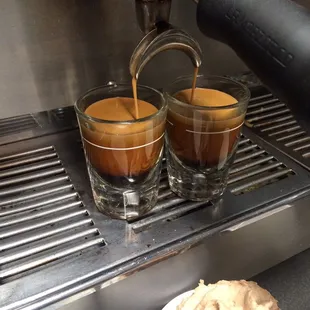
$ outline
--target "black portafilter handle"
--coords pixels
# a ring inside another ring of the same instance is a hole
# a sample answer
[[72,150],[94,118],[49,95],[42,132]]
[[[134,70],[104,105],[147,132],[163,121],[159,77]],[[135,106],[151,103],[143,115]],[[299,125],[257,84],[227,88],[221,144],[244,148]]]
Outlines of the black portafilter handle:
[[294,114],[303,120],[310,120],[310,14],[309,10],[290,0],[199,0],[197,10],[197,23],[201,31],[205,35],[229,45],[246,64],[261,80],[272,91],[290,106]]

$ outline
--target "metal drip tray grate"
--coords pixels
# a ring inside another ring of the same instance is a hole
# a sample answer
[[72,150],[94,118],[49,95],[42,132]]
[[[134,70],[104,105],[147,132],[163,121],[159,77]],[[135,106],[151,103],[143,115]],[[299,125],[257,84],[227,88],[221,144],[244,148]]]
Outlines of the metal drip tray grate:
[[33,117],[32,115],[29,114],[15,117],[7,118],[0,120],[0,136],[4,136],[9,135],[27,130],[33,129],[39,127],[38,123],[37,122]]
[[[295,175],[294,171],[278,160],[261,147],[253,142],[248,138],[242,135],[237,151],[237,155],[230,173],[228,184],[228,190],[235,195],[240,195],[248,193],[277,182],[281,180]],[[164,161],[162,171],[158,201],[157,205],[147,216],[130,222],[133,228],[137,233],[160,221],[170,221],[185,215],[198,209],[212,206],[212,203],[200,202],[189,202],[184,199],[177,197],[169,188],[167,177],[166,162]]]
[[240,195],[252,191],[293,175],[295,174],[292,169],[288,168],[282,163],[259,146],[246,137],[242,136],[237,152],[237,155],[230,173],[228,184],[231,192],[236,195]]
[[297,161],[310,170],[310,137],[293,116],[287,105],[274,96],[269,90],[262,86],[255,88],[252,92],[252,98],[250,101],[246,118],[247,122],[247,125],[253,128],[254,132]]
[[[219,233],[233,222],[265,210],[290,199],[295,199],[309,190],[309,173],[286,156],[258,138],[248,129],[244,128],[236,159],[230,174],[228,190],[224,194],[222,200],[215,203],[186,201],[174,195],[168,187],[167,172],[163,166],[158,204],[149,214],[132,222],[113,220],[98,212],[94,204],[90,188],[84,156],[77,130],[64,132],[0,146],[0,161],[0,282],[0,296],[9,296],[0,302],[0,307],[7,310],[18,309],[31,304],[31,309],[39,309],[60,299],[68,297],[99,284],[108,285],[136,271],[146,267],[172,255],[176,255],[212,234]],[[21,291],[19,287],[28,287],[28,291]]]
[[77,255],[84,249],[104,244],[103,239],[82,202],[63,166],[53,146],[49,146],[20,153],[13,154],[0,158],[0,273],[0,280],[4,282],[30,271],[38,269],[42,266],[70,255]]

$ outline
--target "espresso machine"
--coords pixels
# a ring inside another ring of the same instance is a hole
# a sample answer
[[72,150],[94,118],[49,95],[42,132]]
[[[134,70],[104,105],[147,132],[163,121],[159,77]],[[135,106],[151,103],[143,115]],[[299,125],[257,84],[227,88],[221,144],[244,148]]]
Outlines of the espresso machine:
[[[310,13],[308,9],[292,1],[262,1],[258,2],[240,1],[225,1],[201,0],[196,2],[198,6],[196,16],[197,24],[201,32],[207,36],[231,46],[236,53],[261,80],[268,87],[283,100],[289,104],[295,114],[302,119],[309,120],[310,112],[307,99],[310,95],[309,68],[310,59],[309,55],[310,43]],[[171,1],[141,1],[137,0],[136,4],[138,21],[141,29],[147,33],[155,28],[159,32],[163,32],[162,28],[166,26],[169,20]],[[187,52],[192,58],[194,66],[200,66],[200,56],[189,52],[185,49],[186,45],[177,42],[173,47]],[[278,12],[272,15],[268,12]]]
[[[201,278],[210,283],[222,279],[248,279],[310,247],[309,211],[310,193],[310,142],[307,100],[309,92],[307,72],[309,67],[309,4],[289,1],[205,0],[196,1],[134,0],[94,1],[78,0],[2,0],[0,6],[0,55],[0,94],[1,98],[0,143],[0,308],[5,310],[18,309],[150,309],[159,310],[175,296],[195,286]],[[140,83],[161,88],[178,76],[192,73],[193,66],[199,66],[201,74],[227,75],[247,85],[252,94],[237,154],[223,199],[216,203],[185,201],[170,192],[164,161],[157,207],[145,216],[131,221],[113,220],[97,211],[91,194],[78,127],[72,104],[81,93],[93,87],[107,83],[129,81],[133,71],[138,72]],[[145,58],[133,62],[136,48],[153,45],[155,38],[162,38],[166,31],[181,33],[184,40],[168,46],[166,41]]]

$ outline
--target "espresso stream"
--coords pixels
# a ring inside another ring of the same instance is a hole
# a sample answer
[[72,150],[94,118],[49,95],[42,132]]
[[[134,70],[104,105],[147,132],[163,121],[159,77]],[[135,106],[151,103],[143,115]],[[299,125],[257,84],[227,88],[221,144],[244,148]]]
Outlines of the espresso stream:
[[189,103],[192,104],[193,102],[193,101],[195,94],[197,79],[198,73],[199,71],[199,67],[196,67],[194,70],[193,79],[191,93],[191,95]]
[[[127,124],[109,123],[92,123],[91,126],[81,126],[84,140],[84,144],[88,159],[92,165],[100,175],[107,177],[121,177],[134,178],[145,174],[155,165],[162,149],[163,141],[162,134],[164,131],[164,124],[154,124],[154,119],[146,121]],[[101,100],[94,103],[86,109],[85,114],[95,118],[107,121],[131,121],[136,119],[135,101],[133,98],[118,97]],[[139,112],[140,119],[149,116],[159,111],[156,107],[146,101],[138,100]]]
[[185,163],[194,167],[206,168],[210,168],[218,166],[221,167],[227,160],[236,146],[236,143],[239,136],[244,117],[239,111],[237,107],[221,108],[238,103],[235,98],[226,93],[212,89],[200,88],[196,88],[193,96],[192,89],[186,89],[179,92],[174,95],[175,98],[185,103],[198,106],[215,107],[213,110],[196,110],[193,112],[188,109],[188,112],[184,113],[184,109],[178,112],[173,109],[169,109],[167,119],[167,131],[172,149],[177,157]]

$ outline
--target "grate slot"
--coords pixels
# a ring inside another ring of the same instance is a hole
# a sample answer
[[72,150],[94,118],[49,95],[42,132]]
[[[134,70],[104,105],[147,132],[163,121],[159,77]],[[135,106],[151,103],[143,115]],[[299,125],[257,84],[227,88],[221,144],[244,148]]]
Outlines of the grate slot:
[[255,101],[257,103],[251,103],[250,101],[248,108],[251,109],[264,106],[269,105],[273,103],[277,103],[280,101],[276,98],[273,98],[273,99],[262,101],[257,102]]
[[20,227],[12,229],[7,230],[3,232],[0,232],[0,238],[7,238],[16,235],[20,234],[36,229],[49,225],[53,224],[82,215],[87,216],[88,212],[87,211],[82,209],[78,211],[69,213],[61,216],[56,216],[52,217],[40,222],[35,222],[28,225],[28,226],[24,225]]
[[171,196],[172,193],[169,188],[165,190],[160,192],[158,196],[158,199],[159,201],[168,197]]
[[206,205],[206,202],[194,202],[190,203],[186,202],[184,204],[175,206],[174,207],[170,209],[160,213],[156,213],[155,215],[140,220],[132,224],[132,228],[136,231],[139,232],[157,222],[165,220],[170,220],[184,214],[196,209],[201,206]]
[[245,173],[234,177],[230,177],[229,181],[228,182],[229,185],[234,183],[248,178],[253,176],[258,175],[262,173],[267,171],[271,171],[283,165],[281,162],[274,162],[274,163],[267,165],[251,171],[249,171]]
[[[280,128],[286,127],[292,125],[297,124],[297,121],[296,120],[292,120],[290,121],[286,121],[283,123],[282,123],[272,126],[266,128],[262,128],[261,131],[264,132],[272,131]],[[293,118],[292,116],[288,118]],[[261,126],[257,126],[255,127],[259,127]]]
[[0,181],[0,187],[8,186],[9,185],[13,185],[21,183],[35,179],[43,178],[57,175],[58,174],[64,173],[65,170],[62,166],[61,168],[57,168],[48,170],[46,171],[30,174],[29,174],[25,176],[13,178],[4,181]]
[[10,122],[8,123],[11,123],[13,119],[14,120],[21,120],[31,118],[33,117],[29,114],[25,115],[20,115],[12,117],[6,118],[0,120],[0,125]]
[[37,189],[38,188],[57,183],[64,181],[69,181],[69,177],[66,175],[59,177],[55,177],[50,179],[38,182],[35,182],[28,185],[19,186],[14,188],[3,190],[1,190],[0,195],[0,197],[3,196],[12,194],[22,192],[29,190]]
[[162,190],[169,188],[169,184],[167,180],[164,180],[160,182],[159,189]]
[[267,163],[272,160],[274,159],[274,157],[270,155],[265,157],[264,157],[257,160],[251,161],[249,163],[243,164],[239,166],[235,165],[234,164],[231,170],[230,168],[230,175],[243,171],[262,164]]
[[[247,116],[249,116],[263,113],[279,109],[280,108],[285,107],[285,104],[281,103],[275,105],[264,107],[262,107],[258,109],[256,109],[252,111],[247,112]],[[263,106],[267,103],[261,103],[256,105],[258,106],[258,107],[262,105]],[[253,106],[249,106],[250,109],[254,107]],[[280,100],[276,100],[277,103]]]
[[2,264],[6,264],[28,256],[33,255],[58,246],[75,240],[84,237],[89,236],[87,235],[97,234],[98,231],[97,228],[90,228],[90,229],[82,231],[73,235],[71,235],[46,243],[40,245],[36,247],[31,246],[33,247],[23,250],[25,251],[19,251],[13,254],[8,255],[0,257],[0,265]]
[[240,147],[249,142],[250,142],[250,139],[244,138],[242,135],[241,138],[238,144],[238,147]]
[[32,115],[28,114],[29,115],[25,115],[17,117],[6,118],[1,120],[0,123],[0,136],[3,136],[11,134],[16,133],[38,127],[39,126],[35,119],[34,119]]
[[19,216],[16,218],[11,219],[7,219],[4,221],[0,221],[0,228],[13,225],[16,224],[21,223],[40,218],[41,217],[55,213],[75,207],[81,206],[82,205],[81,201],[78,201],[71,203],[52,208],[47,209],[49,210],[39,211],[29,215],[23,216]]
[[40,148],[32,150],[27,151],[25,152],[8,155],[9,156],[0,157],[0,162],[10,160],[19,158],[33,155],[44,152],[53,151],[54,151],[54,147],[52,146],[47,146],[49,147]]
[[272,118],[276,116],[281,116],[279,115],[285,114],[290,112],[290,110],[286,108],[286,109],[281,110],[276,112],[266,114],[254,117],[248,119],[246,120],[250,123],[255,122],[262,120],[269,119],[267,118]]
[[55,253],[51,255],[45,256],[41,258],[32,261],[9,269],[7,270],[0,271],[0,279],[5,279],[7,278],[37,267],[41,266],[67,256],[74,253],[85,249],[95,245],[104,244],[104,241],[102,237],[98,237],[93,240],[87,242],[83,242],[83,243],[76,246],[70,247],[64,250]]
[[64,185],[53,188],[46,190],[42,190],[42,191],[29,194],[20,196],[15,196],[11,198],[0,201],[0,208],[1,206],[10,205],[15,205],[16,203],[28,200],[32,200],[43,196],[51,194],[55,194],[58,192],[64,191],[69,189],[73,189],[73,185],[71,184],[66,184],[68,185]]
[[10,177],[21,174],[35,171],[56,166],[61,164],[60,160],[50,160],[52,161],[45,162],[24,167],[10,169],[3,172],[0,172],[0,178]]
[[275,136],[287,133],[293,132],[300,129],[301,127],[298,125],[291,127],[280,130],[269,134],[269,136]]
[[65,201],[69,199],[76,198],[77,198],[77,193],[75,192],[70,192],[72,193],[60,195],[52,198],[45,198],[44,200],[40,200],[39,202],[23,205],[17,206],[13,208],[9,208],[2,210],[0,210],[0,218],[4,216],[10,215],[30,210],[35,209],[40,207],[42,208],[49,205],[50,204],[54,204],[61,201]]
[[235,187],[230,189],[230,191],[234,194],[241,194],[245,192],[243,191],[249,191],[253,190],[253,186],[256,190],[258,188],[266,185],[272,183],[278,179],[284,176],[288,176],[292,174],[293,172],[290,168],[286,168],[282,170],[271,174],[266,175],[268,176],[258,178],[252,181]]
[[240,147],[240,145],[238,145],[239,147],[236,152],[237,154],[244,153],[257,148],[257,144],[251,144],[249,145],[244,147]]
[[16,133],[31,129],[36,128],[37,126],[37,124],[32,122],[28,122],[24,121],[26,122],[21,122],[17,125],[11,126],[13,125],[7,125],[4,127],[0,128],[0,136],[5,136],[7,135]]
[[257,157],[265,153],[265,151],[261,149],[260,149],[256,151],[247,155],[241,157],[237,157],[234,162],[235,164],[240,163],[247,160]]
[[294,147],[294,151],[302,151],[308,148],[310,148],[310,144],[309,143],[295,148]]
[[309,152],[302,154],[303,157],[306,158],[310,158],[310,152]]
[[278,141],[282,141],[289,140],[293,138],[299,137],[305,135],[305,131],[302,131],[294,133],[293,134],[281,137],[276,139]]
[[252,98],[248,101],[251,103],[255,101],[261,100],[273,97],[274,96],[270,93],[262,95],[255,97]]
[[23,165],[45,160],[57,157],[57,153],[55,152],[53,152],[48,154],[35,157],[31,157],[29,158],[11,162],[4,164],[0,164],[0,170],[5,169],[21,166]]
[[302,138],[286,143],[285,146],[290,147],[294,146],[298,144],[300,144],[304,142],[306,142],[310,140],[310,137],[308,136]]
[[179,204],[185,201],[185,199],[178,197],[174,196],[170,198],[159,202],[152,211],[151,214],[154,213],[161,212],[163,210],[167,209],[172,206],[175,205]]
[[281,122],[293,119],[293,116],[291,115],[287,115],[289,116],[285,116],[273,119],[263,122],[256,124],[254,124],[255,129],[256,128],[259,128],[271,125],[274,125],[276,123],[281,123]]
[[14,123],[18,124],[19,122],[28,121],[32,120],[35,121],[32,115],[28,114],[26,115],[22,115],[13,117],[5,118],[0,120],[0,126],[2,126],[8,124],[14,124]]
[[15,238],[15,240],[3,241],[0,246],[0,251],[2,251],[10,249],[36,241],[65,232],[69,231],[76,228],[82,227],[88,225],[92,225],[92,221],[90,217],[86,219],[82,220],[63,226],[58,227],[60,228],[51,229],[47,231],[33,234],[25,238],[19,239],[21,238]]
[[1,122],[0,127],[0,131],[4,131],[6,132],[10,130],[11,129],[18,128],[29,125],[33,125],[36,124],[35,120],[32,118],[22,118],[24,119],[20,119],[17,121],[13,122],[9,120],[8,120]]
[[168,173],[166,169],[167,168],[163,168],[161,173],[160,180],[161,181],[167,179],[168,175]]

